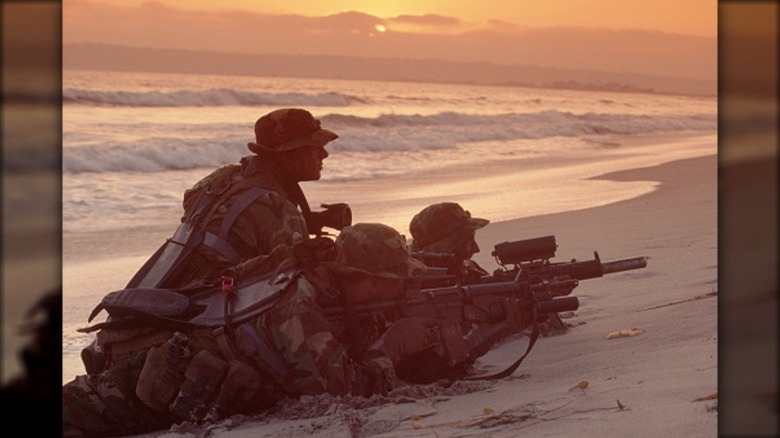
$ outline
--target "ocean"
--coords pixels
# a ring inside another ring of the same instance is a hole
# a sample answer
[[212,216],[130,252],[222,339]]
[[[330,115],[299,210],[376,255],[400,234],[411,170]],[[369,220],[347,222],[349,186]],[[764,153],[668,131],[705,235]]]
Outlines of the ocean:
[[[253,125],[257,117],[280,107],[305,107],[341,137],[329,145],[321,181],[301,183],[313,209],[322,203],[347,202],[352,206],[354,222],[383,222],[406,234],[412,215],[433,202],[456,201],[479,217],[497,221],[588,208],[637,197],[658,187],[654,181],[619,182],[595,179],[600,174],[717,153],[711,140],[717,131],[717,98],[704,97],[428,83],[331,80],[292,78],[84,71],[64,70],[63,75],[62,147],[63,317],[63,384],[84,371],[78,353],[94,337],[76,332],[103,295],[123,287],[142,262],[171,234],[180,219],[182,192],[218,166],[235,162],[248,153],[246,143],[254,140]],[[664,142],[630,140],[665,137]]]

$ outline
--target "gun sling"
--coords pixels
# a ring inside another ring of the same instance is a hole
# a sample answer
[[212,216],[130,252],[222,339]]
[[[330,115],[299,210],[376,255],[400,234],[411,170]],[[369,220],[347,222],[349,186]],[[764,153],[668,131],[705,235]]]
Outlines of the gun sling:
[[536,309],[534,308],[532,315],[534,321],[531,335],[529,339],[529,343],[524,354],[508,367],[502,371],[492,374],[484,376],[470,377],[464,378],[464,380],[476,381],[487,380],[495,380],[507,377],[516,371],[519,366],[531,350],[538,338],[539,334],[539,326]]

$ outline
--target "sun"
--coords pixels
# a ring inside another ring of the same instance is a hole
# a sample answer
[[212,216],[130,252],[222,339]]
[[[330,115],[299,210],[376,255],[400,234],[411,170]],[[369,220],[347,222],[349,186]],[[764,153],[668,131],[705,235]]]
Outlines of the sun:
[[387,29],[384,25],[380,24],[377,24],[373,27],[379,32],[385,32]]

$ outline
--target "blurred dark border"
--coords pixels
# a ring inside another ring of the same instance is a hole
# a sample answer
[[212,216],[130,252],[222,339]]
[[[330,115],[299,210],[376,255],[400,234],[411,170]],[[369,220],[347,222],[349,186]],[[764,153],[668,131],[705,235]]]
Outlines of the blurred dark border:
[[[719,431],[722,436],[778,436],[777,343],[778,325],[777,178],[778,170],[777,3],[773,1],[735,1],[719,2],[719,361]],[[8,306],[10,294],[21,293],[44,295],[54,294],[54,302],[61,307],[56,295],[61,282],[61,272],[41,272],[53,279],[51,290],[32,291],[24,289],[25,279],[18,279],[6,268],[21,257],[43,257],[55,262],[51,266],[61,266],[61,180],[47,177],[62,170],[60,141],[47,141],[40,130],[48,130],[49,138],[60,139],[62,126],[52,122],[36,125],[37,119],[19,125],[6,123],[7,116],[19,107],[32,107],[58,114],[61,110],[61,3],[50,1],[4,2],[3,7],[3,210],[3,305]],[[38,204],[49,199],[48,211],[57,220],[46,222],[19,245],[7,219],[48,212]],[[41,189],[25,198],[26,187],[7,182],[6,175],[40,177]],[[37,26],[12,26],[16,33],[7,38],[6,20],[12,20],[22,4]],[[12,140],[24,137],[24,133],[11,132],[19,126],[29,126],[29,138],[42,140],[27,143],[24,150],[15,149]],[[11,70],[20,68],[32,73],[21,78]],[[50,403],[59,409],[61,397],[57,393]],[[27,312],[28,308],[8,309],[4,311]],[[52,23],[52,17],[60,17],[59,23]],[[6,5],[16,5],[14,13]],[[46,26],[54,26],[47,35]]]
[[3,1],[0,16],[2,23],[2,107],[0,127],[2,131],[2,336],[2,387],[0,399],[4,417],[23,427],[31,436],[61,436],[62,340],[61,207],[61,38],[62,15],[60,2]]
[[719,432],[722,436],[778,436],[778,310],[778,203],[778,3],[774,1],[720,1],[719,6],[719,332]]

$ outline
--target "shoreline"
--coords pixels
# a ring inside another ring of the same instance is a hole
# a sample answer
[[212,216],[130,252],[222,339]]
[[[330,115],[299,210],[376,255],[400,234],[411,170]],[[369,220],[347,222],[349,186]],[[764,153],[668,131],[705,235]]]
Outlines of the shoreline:
[[[542,215],[580,211],[585,196],[596,207],[632,199],[654,191],[657,183],[654,178],[615,179],[599,176],[612,174],[615,169],[646,167],[648,163],[669,162],[694,156],[716,154],[716,134],[686,131],[660,134],[591,136],[585,137],[597,150],[579,150],[562,160],[545,156],[508,159],[479,165],[444,168],[409,177],[386,176],[363,181],[315,181],[301,185],[314,210],[319,203],[349,202],[356,222],[378,222],[387,224],[408,236],[408,224],[412,217],[424,207],[433,203],[447,201],[457,202],[477,216],[491,218],[495,221],[512,220]],[[179,200],[170,207],[171,217],[153,219],[147,223],[132,223],[120,229],[69,230],[63,233],[63,260],[66,265],[97,263],[107,257],[148,257],[175,229],[179,213]],[[127,241],[128,232],[134,237]]]
[[[473,257],[480,264],[495,264],[490,255],[493,245],[501,242],[526,239],[556,233],[559,248],[564,251],[572,246],[583,247],[587,244],[616,237],[616,231],[622,236],[630,234],[630,230],[626,229],[628,217],[648,228],[655,218],[639,213],[644,209],[653,208],[658,201],[664,199],[670,191],[679,191],[689,200],[695,197],[692,191],[705,188],[708,184],[714,187],[717,182],[717,155],[710,155],[667,162],[660,165],[608,173],[593,178],[620,181],[654,180],[660,182],[657,189],[634,198],[618,201],[610,204],[571,211],[547,214],[494,222],[477,232],[476,237],[482,251]],[[579,237],[577,232],[582,222],[595,222],[597,217],[602,224],[601,228],[590,228],[593,234]],[[699,173],[696,177],[698,182],[695,187],[685,187],[685,182],[691,177],[687,173],[694,169]],[[513,235],[512,230],[524,230],[520,235]],[[717,210],[713,208],[713,220],[717,221]],[[547,227],[547,223],[557,225]]]

